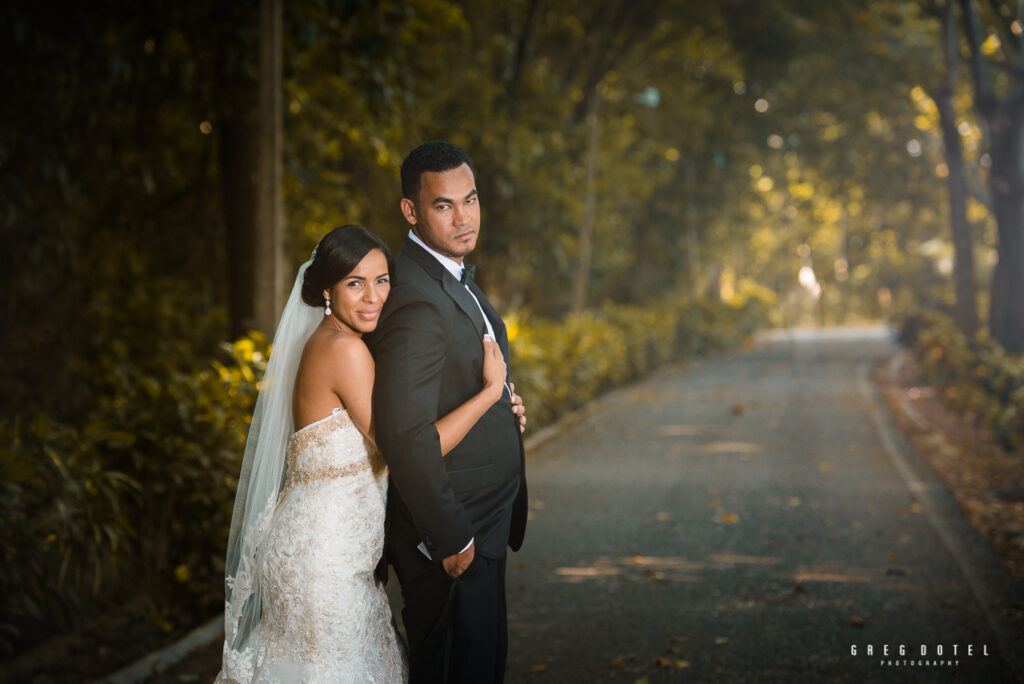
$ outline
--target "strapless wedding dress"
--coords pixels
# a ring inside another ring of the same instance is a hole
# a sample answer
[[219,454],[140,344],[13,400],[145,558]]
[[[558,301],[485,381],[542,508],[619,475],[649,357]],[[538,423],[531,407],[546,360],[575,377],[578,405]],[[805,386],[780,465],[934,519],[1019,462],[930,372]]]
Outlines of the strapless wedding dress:
[[256,633],[243,653],[225,653],[225,666],[217,681],[277,682],[404,682],[407,678],[406,666],[393,624],[386,593],[373,574],[382,553],[388,471],[381,455],[366,440],[343,410],[298,430],[288,443],[286,477],[265,543],[257,559],[261,583],[262,613]]

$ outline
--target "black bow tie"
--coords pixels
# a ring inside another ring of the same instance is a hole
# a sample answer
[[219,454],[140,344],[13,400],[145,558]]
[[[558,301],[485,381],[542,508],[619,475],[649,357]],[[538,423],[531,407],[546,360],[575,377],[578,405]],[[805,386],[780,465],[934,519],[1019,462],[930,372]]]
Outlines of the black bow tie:
[[476,268],[476,264],[465,264],[462,273],[460,280],[461,284],[467,285],[473,282]]

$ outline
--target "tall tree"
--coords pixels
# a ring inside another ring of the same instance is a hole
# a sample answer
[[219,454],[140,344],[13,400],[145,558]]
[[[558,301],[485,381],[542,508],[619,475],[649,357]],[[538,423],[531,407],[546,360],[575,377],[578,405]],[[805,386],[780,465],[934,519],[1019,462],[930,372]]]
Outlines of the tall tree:
[[954,0],[930,0],[926,8],[940,23],[944,66],[941,81],[927,90],[937,106],[942,134],[944,154],[948,171],[947,180],[954,254],[954,281],[955,301],[954,316],[959,329],[970,338],[977,330],[978,320],[976,305],[975,274],[971,233],[966,211],[967,192],[964,177],[964,159],[953,100],[957,82],[957,69],[960,59]]
[[[1021,5],[995,0],[989,0],[991,19],[1000,29],[995,42],[1000,46],[987,52],[1001,55],[1002,60],[993,66],[985,56],[978,12],[972,0],[959,0],[969,52],[975,106],[987,124],[991,155],[990,190],[998,231],[998,262],[992,279],[989,321],[990,333],[1010,353],[1024,353],[1024,309],[1019,298],[1024,291],[1024,62],[1021,58],[1023,22]],[[991,66],[1001,68],[1002,96],[997,93],[991,74]]]

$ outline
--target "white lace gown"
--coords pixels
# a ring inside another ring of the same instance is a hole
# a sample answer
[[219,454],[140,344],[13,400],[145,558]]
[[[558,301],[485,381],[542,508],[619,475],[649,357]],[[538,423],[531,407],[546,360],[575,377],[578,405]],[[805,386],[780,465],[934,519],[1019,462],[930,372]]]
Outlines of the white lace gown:
[[262,613],[258,628],[245,653],[225,653],[225,667],[217,681],[266,682],[389,683],[407,681],[407,670],[392,622],[386,593],[373,574],[382,551],[388,471],[381,455],[367,443],[344,410],[297,430],[288,443],[286,478],[257,566],[261,581]]

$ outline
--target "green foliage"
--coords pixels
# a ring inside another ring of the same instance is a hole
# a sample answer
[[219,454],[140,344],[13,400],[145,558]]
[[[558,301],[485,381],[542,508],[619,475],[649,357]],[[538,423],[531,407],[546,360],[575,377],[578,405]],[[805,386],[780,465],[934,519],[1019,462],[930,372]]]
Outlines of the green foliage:
[[942,398],[955,410],[973,415],[989,428],[993,437],[1008,451],[1024,445],[1024,356],[1007,354],[998,343],[983,336],[968,341],[948,315],[936,313],[908,317],[903,324],[903,339],[915,354],[928,380],[940,389]]
[[693,301],[677,296],[662,300],[647,308],[625,305],[606,304],[601,308],[570,315],[560,322],[531,318],[522,314],[508,317],[512,350],[512,374],[518,391],[527,402],[531,425],[544,425],[565,413],[582,406],[610,388],[647,373],[669,361],[691,354],[699,354],[729,348],[741,342],[765,322],[766,310],[762,300],[751,298],[734,306],[712,300]]
[[3,483],[0,523],[8,532],[2,541],[3,562],[8,569],[0,580],[0,626],[27,640],[56,626],[67,629],[88,605],[112,591],[123,597],[139,591],[148,597],[153,618],[167,629],[203,617],[222,601],[220,575],[234,489],[251,412],[267,357],[266,338],[257,334],[225,347],[223,361],[183,370],[166,367],[155,374],[124,358],[109,361],[109,391],[78,424],[60,423],[39,412],[30,421],[19,415],[0,422],[0,471]]

